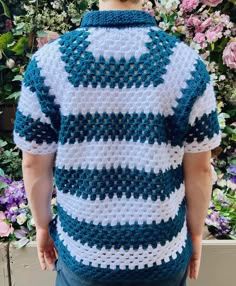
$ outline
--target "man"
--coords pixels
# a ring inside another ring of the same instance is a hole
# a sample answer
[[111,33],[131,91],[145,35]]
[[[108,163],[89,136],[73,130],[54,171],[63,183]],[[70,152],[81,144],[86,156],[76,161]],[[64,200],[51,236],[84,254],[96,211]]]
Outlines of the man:
[[[26,190],[37,230],[38,255],[42,269],[46,269],[46,261],[53,270],[57,250],[59,258],[56,264],[57,276],[56,285],[127,285],[184,286],[188,271],[190,279],[197,279],[201,256],[201,238],[211,193],[212,177],[210,163],[210,150],[219,145],[220,138],[213,87],[205,66],[199,56],[185,44],[158,28],[153,17],[143,11],[141,1],[100,0],[100,10],[87,13],[82,20],[81,27],[44,46],[35,54],[26,71],[16,118],[14,134],[15,143],[23,150],[23,171]],[[58,208],[58,217],[52,220],[50,202],[53,179],[54,158]],[[48,230],[50,222],[50,235]]]

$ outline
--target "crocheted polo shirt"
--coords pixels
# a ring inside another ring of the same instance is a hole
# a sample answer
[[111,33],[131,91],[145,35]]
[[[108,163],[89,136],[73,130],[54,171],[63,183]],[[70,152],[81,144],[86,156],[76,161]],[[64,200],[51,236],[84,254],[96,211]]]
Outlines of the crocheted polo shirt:
[[58,217],[50,223],[50,231],[61,258],[70,269],[88,281],[127,281],[158,281],[176,274],[187,266],[192,252],[192,246],[186,223],[186,206],[183,167],[183,157],[185,152],[200,152],[209,150],[219,145],[220,137],[213,86],[205,65],[198,54],[177,38],[158,28],[153,17],[144,11],[128,10],[124,11],[93,11],[85,14],[80,27],[47,44],[36,52],[27,68],[24,79],[15,122],[14,139],[19,148],[32,154],[41,154],[56,153],[55,178],[57,191]]

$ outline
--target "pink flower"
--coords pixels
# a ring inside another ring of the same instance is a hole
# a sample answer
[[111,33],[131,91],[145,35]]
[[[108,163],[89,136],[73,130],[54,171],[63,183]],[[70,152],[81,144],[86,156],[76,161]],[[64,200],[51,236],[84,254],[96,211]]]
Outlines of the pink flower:
[[208,58],[207,57],[210,55],[210,51],[206,51],[205,53],[201,54],[201,56],[204,60]]
[[4,212],[0,211],[0,237],[7,237],[14,232],[14,230],[11,224],[9,224],[6,222],[6,218]]
[[215,7],[219,4],[223,2],[223,0],[202,0],[202,2],[203,4],[211,7]]
[[204,43],[205,39],[205,34],[201,33],[196,33],[195,37],[193,39],[194,41],[200,44],[200,45]]
[[211,43],[212,42],[216,42],[219,38],[218,33],[215,31],[210,31],[210,30],[206,32],[206,35],[207,41]]
[[202,22],[201,22],[197,16],[195,16],[191,15],[187,21],[187,25],[190,26],[196,26],[194,27],[201,25]]
[[47,35],[48,36],[40,37],[36,39],[38,44],[38,46],[37,44],[38,48],[40,48],[50,41],[55,39],[59,37],[59,34],[55,32],[50,31],[46,31]]
[[209,18],[207,19],[200,24],[201,28],[203,31],[210,26],[212,22],[212,18]]
[[223,52],[223,63],[227,66],[232,69],[236,69],[236,38],[235,41],[232,41],[228,43]]
[[190,12],[196,8],[199,4],[199,0],[183,0],[181,6],[180,4],[180,8],[187,12]]

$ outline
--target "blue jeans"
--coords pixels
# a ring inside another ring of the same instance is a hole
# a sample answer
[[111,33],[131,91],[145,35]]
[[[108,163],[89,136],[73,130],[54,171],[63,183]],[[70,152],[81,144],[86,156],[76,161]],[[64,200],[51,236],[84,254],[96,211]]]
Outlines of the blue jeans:
[[67,267],[62,261],[59,257],[55,264],[55,268],[57,272],[56,285],[57,286],[186,286],[187,270],[185,269],[179,273],[175,277],[157,282],[153,283],[143,281],[132,283],[123,283],[121,282],[117,283],[113,283],[103,282],[105,283],[97,282],[90,282],[83,280],[69,269]]

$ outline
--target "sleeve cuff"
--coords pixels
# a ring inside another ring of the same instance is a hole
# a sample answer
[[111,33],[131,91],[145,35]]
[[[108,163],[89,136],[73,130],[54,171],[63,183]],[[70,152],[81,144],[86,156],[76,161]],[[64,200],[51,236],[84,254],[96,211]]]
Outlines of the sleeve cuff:
[[187,153],[196,153],[209,151],[219,146],[221,142],[221,133],[217,134],[216,134],[210,139],[206,137],[205,138],[203,141],[199,142],[196,141],[196,140],[190,143],[185,143],[184,146],[184,152]]
[[20,136],[15,132],[14,131],[13,136],[14,142],[18,148],[29,153],[34,154],[46,154],[55,153],[57,150],[57,145],[59,145],[55,142],[48,144],[45,142],[44,142],[41,144],[36,143],[36,140],[30,141],[25,140],[25,138]]

